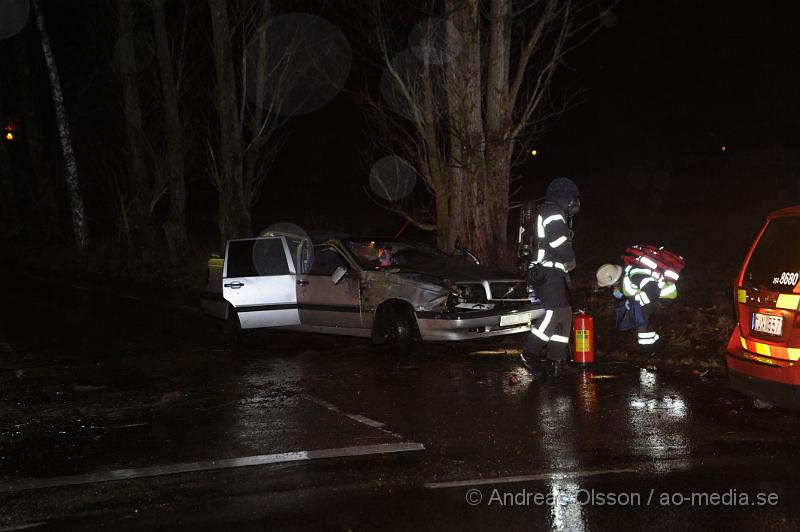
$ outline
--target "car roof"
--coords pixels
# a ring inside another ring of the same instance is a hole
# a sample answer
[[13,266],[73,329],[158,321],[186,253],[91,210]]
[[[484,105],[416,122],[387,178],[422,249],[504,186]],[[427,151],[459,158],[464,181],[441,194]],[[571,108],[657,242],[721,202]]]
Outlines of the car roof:
[[767,219],[768,220],[779,217],[792,216],[800,216],[800,205],[796,205],[772,211],[768,214]]

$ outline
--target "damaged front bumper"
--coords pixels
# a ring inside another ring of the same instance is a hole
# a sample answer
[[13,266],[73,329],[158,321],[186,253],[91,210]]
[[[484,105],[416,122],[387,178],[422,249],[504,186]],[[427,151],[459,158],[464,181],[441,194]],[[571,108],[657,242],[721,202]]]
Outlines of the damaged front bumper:
[[536,320],[545,313],[539,304],[531,304],[508,309],[498,309],[482,311],[417,311],[416,316],[420,334],[424,341],[453,341],[477,339],[526,332],[530,331],[532,321]]

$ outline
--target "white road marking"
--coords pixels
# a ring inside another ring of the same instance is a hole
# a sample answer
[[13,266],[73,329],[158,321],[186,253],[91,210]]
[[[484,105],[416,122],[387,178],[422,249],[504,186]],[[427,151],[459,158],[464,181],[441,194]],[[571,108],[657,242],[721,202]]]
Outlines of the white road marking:
[[473,351],[468,354],[471,356],[517,356],[523,351],[520,349],[503,349],[499,350],[487,350]]
[[324,400],[309,394],[302,394],[303,398],[318,405],[322,406],[327,409],[338,413],[342,413],[340,409],[333,404]]
[[150,425],[150,423],[148,422],[144,422],[140,423],[135,423],[112,426],[104,427],[108,430],[115,430],[119,429],[132,428],[146,426]]
[[275,464],[279,463],[394,453],[425,450],[422,444],[411,442],[391,443],[337,448],[248,456],[238,458],[174,464],[133,469],[125,469],[60,477],[23,479],[0,484],[0,493],[6,493],[27,490],[88,484],[196,472]]
[[301,397],[309,401],[327,409],[345,416],[356,422],[363,424],[381,431],[397,439],[404,439],[402,435],[390,431],[384,428],[385,424],[362,415],[356,414],[351,414],[344,412],[335,405],[329,402],[309,394],[302,394]]
[[639,469],[610,469],[606,470],[594,470],[553,472],[540,474],[477,479],[448,481],[430,482],[423,484],[426,489],[440,489],[498,484],[538,481],[547,480],[577,478],[610,474],[639,473]]
[[28,523],[18,525],[0,526],[0,532],[13,532],[23,530],[27,530],[47,525],[49,522],[44,521],[40,522]]
[[355,414],[346,414],[350,419],[374,428],[381,429],[385,424],[381,422],[373,420],[364,416]]

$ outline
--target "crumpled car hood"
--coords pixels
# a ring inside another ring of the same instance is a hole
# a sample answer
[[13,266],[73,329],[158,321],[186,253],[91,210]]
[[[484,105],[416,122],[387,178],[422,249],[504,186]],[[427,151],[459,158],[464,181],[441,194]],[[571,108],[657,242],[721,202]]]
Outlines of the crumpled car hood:
[[478,282],[486,280],[521,279],[518,275],[475,264],[464,259],[453,257],[443,257],[425,260],[415,260],[406,265],[398,266],[392,270],[399,274],[419,274],[440,279],[447,279],[454,282]]

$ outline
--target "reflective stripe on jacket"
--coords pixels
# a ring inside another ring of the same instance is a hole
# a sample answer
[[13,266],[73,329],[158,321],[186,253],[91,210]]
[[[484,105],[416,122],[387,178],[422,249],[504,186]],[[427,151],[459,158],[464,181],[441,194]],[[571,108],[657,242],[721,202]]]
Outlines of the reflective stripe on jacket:
[[677,288],[675,283],[666,280],[657,273],[652,270],[645,268],[636,268],[628,265],[624,270],[622,288],[623,294],[627,297],[632,298],[643,306],[649,304],[657,299],[664,299],[673,300],[677,298]]
[[537,265],[560,270],[566,272],[566,264],[575,261],[569,229],[564,212],[559,206],[551,202],[545,202],[538,209],[536,221],[536,255],[530,263],[530,267]]

